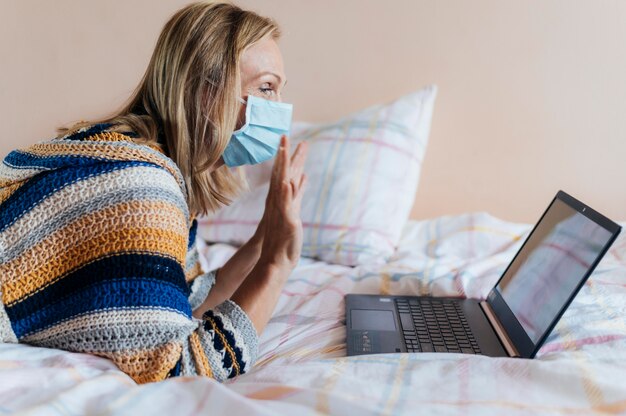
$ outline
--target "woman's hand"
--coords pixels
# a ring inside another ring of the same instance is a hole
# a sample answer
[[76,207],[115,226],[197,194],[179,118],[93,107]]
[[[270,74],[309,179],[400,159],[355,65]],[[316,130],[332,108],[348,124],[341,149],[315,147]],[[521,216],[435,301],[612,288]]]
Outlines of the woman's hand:
[[283,135],[273,169],[263,217],[258,228],[263,231],[263,238],[260,261],[279,267],[293,269],[299,260],[302,246],[302,224],[300,214],[301,203],[307,176],[303,173],[308,147],[307,142],[301,142],[297,147],[292,157],[289,159],[290,145],[288,137]]
[[302,225],[300,217],[300,207],[306,179],[303,169],[308,145],[304,142],[299,144],[293,156],[289,159],[289,139],[283,135],[276,160],[274,164],[264,214],[259,227],[263,230],[263,241],[259,260],[231,299],[246,312],[259,334],[263,331],[272,314],[283,286],[291,271],[296,265],[300,257],[302,242]]
[[225,265],[218,270],[215,284],[202,304],[194,312],[195,317],[200,318],[206,310],[210,309],[230,298],[241,306],[249,315],[260,332],[267,322],[275,304],[283,284],[297,263],[300,255],[302,243],[302,226],[300,216],[300,206],[306,180],[303,169],[307,151],[307,144],[303,142],[297,146],[293,156],[289,159],[289,141],[284,135],[274,164],[264,214],[253,237],[237,251]]

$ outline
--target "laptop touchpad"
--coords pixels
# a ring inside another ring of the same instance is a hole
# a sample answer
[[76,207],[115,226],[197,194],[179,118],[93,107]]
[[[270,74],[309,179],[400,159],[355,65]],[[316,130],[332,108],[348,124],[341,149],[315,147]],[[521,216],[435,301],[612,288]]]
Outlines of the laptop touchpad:
[[354,309],[350,311],[351,325],[351,329],[356,330],[377,330],[396,331],[396,326],[392,311],[384,310],[372,310]]

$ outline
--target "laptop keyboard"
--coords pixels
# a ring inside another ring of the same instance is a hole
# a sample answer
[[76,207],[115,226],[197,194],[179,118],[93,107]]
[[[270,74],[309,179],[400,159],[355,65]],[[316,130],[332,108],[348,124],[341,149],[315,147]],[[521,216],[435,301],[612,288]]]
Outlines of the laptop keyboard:
[[479,354],[480,350],[467,321],[461,309],[460,304],[452,299],[420,298],[416,299],[394,299],[400,316],[403,333],[408,352],[450,352],[474,354]]

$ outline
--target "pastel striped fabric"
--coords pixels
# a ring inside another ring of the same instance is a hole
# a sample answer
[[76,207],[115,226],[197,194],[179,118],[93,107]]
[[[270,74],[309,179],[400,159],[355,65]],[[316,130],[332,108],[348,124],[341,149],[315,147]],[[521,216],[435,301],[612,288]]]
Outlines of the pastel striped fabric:
[[[415,198],[421,166],[426,149],[436,92],[436,86],[430,86],[386,104],[370,107],[330,124],[317,124],[295,123],[291,138],[294,146],[301,141],[309,141],[309,154],[305,170],[309,180],[303,200],[301,212],[304,230],[302,255],[338,264],[349,265],[383,262],[393,254]],[[242,243],[252,236],[263,213],[272,161],[261,166],[248,169],[248,175],[251,179],[251,190],[229,206],[206,218],[199,218],[199,234],[205,239],[212,242]]]
[[[437,353],[397,354],[346,357],[343,295],[347,293],[374,293],[485,297],[530,231],[530,225],[504,222],[486,214],[469,214],[417,222],[411,220],[403,230],[397,251],[387,264],[349,267],[304,259],[288,279],[272,319],[260,337],[258,361],[250,372],[221,384],[207,378],[177,378],[138,387],[109,361],[95,357],[12,344],[0,345],[0,411],[34,414],[175,414],[179,416],[204,414],[253,415],[532,415],[569,415],[626,414],[626,250],[626,235],[622,233],[573,302],[535,359],[531,360]],[[235,247],[219,243],[205,248],[199,241],[200,257],[208,269],[218,267],[235,251]]]
[[108,131],[106,125],[96,125],[64,138],[41,143],[10,153],[0,166],[0,340],[94,354],[108,358],[138,383],[158,381],[171,376],[199,374],[222,380],[244,373],[254,362],[257,346],[257,336],[250,320],[237,305],[229,301],[206,313],[201,321],[191,317],[192,309],[203,301],[214,283],[214,272],[202,272],[195,243],[197,222],[190,217],[181,173],[174,163],[154,147],[132,143],[132,136]]

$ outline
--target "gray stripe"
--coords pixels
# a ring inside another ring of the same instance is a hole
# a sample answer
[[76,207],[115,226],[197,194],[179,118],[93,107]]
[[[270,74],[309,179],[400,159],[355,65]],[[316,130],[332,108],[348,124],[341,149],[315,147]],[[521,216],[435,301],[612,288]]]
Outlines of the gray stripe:
[[[72,328],[72,319],[51,327],[55,329],[61,329],[65,326],[67,330],[58,332],[42,338],[36,333],[23,337],[21,341],[33,345],[66,350],[96,353],[97,352],[113,352],[121,350],[151,349],[172,341],[184,341],[199,325],[191,320],[186,324],[176,324],[172,322],[149,322],[145,324],[122,322],[107,319],[100,314],[91,321],[89,327]],[[142,310],[138,313],[150,314],[151,310]]]
[[229,320],[235,332],[236,330],[243,340],[244,345],[238,345],[236,346],[242,349],[246,348],[249,355],[249,362],[245,362],[245,366],[242,370],[242,372],[249,370],[249,369],[256,360],[258,353],[258,335],[254,326],[249,318],[243,310],[234,302],[230,300],[227,300],[216,307],[213,312],[215,315],[219,315],[223,321]]
[[6,261],[5,255],[6,251],[5,246],[4,239],[0,237],[0,264],[4,264]]
[[185,376],[189,376],[198,375],[198,371],[195,365],[195,362],[192,356],[191,348],[188,338],[183,341],[182,358],[181,375]]
[[10,320],[6,312],[4,305],[2,301],[2,295],[1,284],[0,287],[0,342],[6,342],[17,343],[18,341],[15,333],[12,328]]
[[186,273],[192,268],[194,267],[199,260],[199,256],[195,241],[194,241],[193,245],[190,247],[186,257],[185,272]]
[[[106,144],[106,146],[126,148],[137,150],[141,152],[150,154],[158,159],[164,165],[168,166],[176,175],[176,179],[185,195],[185,200],[187,196],[186,186],[182,174],[180,170],[173,160],[158,151],[153,149],[146,145],[134,143],[130,141],[123,141],[119,142],[96,142],[94,143]],[[71,140],[71,144],[79,144],[79,143],[93,146],[94,141],[79,141]],[[158,164],[153,161],[146,158],[142,158],[141,155],[136,156],[136,161],[143,161]],[[109,162],[111,159],[107,158],[102,159]]]
[[90,212],[100,209],[106,206],[131,200],[145,200],[166,201],[173,204],[188,216],[188,208],[186,202],[182,200],[180,195],[159,187],[148,186],[150,187],[138,187],[118,189],[111,190],[74,206],[69,210],[58,214],[53,218],[48,221],[44,222],[37,228],[28,233],[27,237],[22,239],[15,245],[6,250],[4,261],[9,261],[17,257],[55,231],[60,229]]
[[191,286],[191,293],[189,297],[189,302],[191,306],[192,310],[194,310],[200,306],[204,301],[208,295],[208,294],[215,283],[215,271],[211,271],[203,274],[194,279]]

